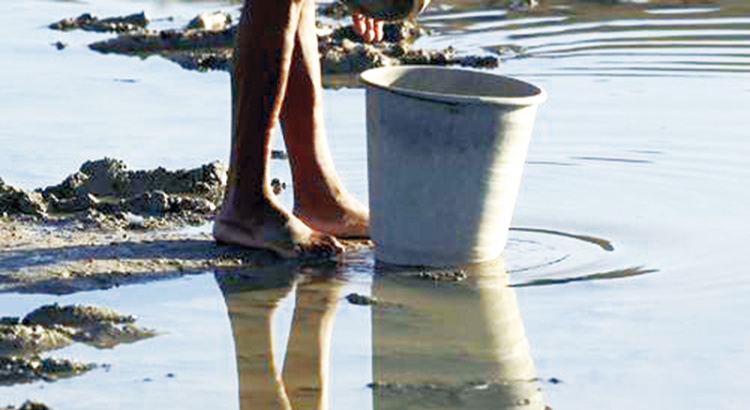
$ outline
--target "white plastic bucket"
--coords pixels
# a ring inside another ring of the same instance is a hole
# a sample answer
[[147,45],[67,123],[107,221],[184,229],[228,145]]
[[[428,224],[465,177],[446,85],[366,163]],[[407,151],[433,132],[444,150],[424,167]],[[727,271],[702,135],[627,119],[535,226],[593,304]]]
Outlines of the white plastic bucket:
[[421,66],[400,66],[373,69],[363,73],[360,78],[366,84],[370,223],[370,235],[375,244],[375,258],[382,262],[405,265],[448,266],[486,261],[499,257],[504,249],[521,179],[538,105],[546,99],[546,93],[541,88],[519,80],[486,72],[463,69]]

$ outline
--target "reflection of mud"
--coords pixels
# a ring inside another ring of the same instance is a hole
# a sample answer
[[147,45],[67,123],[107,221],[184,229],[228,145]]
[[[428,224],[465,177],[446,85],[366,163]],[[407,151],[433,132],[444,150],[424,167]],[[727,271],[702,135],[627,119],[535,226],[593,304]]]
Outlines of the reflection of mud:
[[34,382],[39,380],[51,381],[84,373],[94,368],[94,364],[85,364],[66,359],[38,357],[39,353],[64,347],[77,341],[97,348],[111,348],[123,343],[133,343],[156,335],[155,331],[137,327],[132,316],[122,315],[110,309],[100,307],[76,305],[64,306],[54,304],[40,307],[27,315],[22,319],[6,317],[0,320],[0,385],[9,385]]
[[31,383],[39,380],[46,381],[54,381],[63,378],[72,377],[87,372],[96,366],[89,364],[85,364],[65,359],[58,359],[50,358],[42,359],[37,357],[31,358],[5,357],[0,357],[0,385],[10,385]]
[[75,341],[99,348],[111,348],[122,343],[131,343],[155,336],[155,331],[135,326],[135,318],[119,314],[111,309],[101,307],[76,305],[64,306],[54,304],[40,307],[15,323],[12,318],[5,318],[0,326],[0,355],[5,357],[34,355],[42,352],[67,346]]
[[73,342],[65,328],[48,327],[37,325],[16,324],[6,324],[0,325],[0,356],[23,356],[61,348],[69,345]]

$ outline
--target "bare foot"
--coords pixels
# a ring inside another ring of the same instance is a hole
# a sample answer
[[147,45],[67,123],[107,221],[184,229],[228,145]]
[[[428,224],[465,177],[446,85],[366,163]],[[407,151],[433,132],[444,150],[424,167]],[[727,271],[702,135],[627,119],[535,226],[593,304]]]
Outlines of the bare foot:
[[331,256],[343,251],[343,246],[333,237],[325,233],[314,231],[297,218],[281,208],[277,203],[270,199],[266,199],[260,204],[253,207],[252,211],[246,214],[253,216],[248,218],[240,218],[226,203],[216,218],[213,230],[213,235],[217,241],[246,247],[266,249],[270,250],[285,258],[306,258]]
[[341,238],[369,238],[369,209],[347,192],[340,192],[337,196],[319,197],[316,202],[308,203],[300,201],[295,201],[294,215],[296,216],[311,228]]

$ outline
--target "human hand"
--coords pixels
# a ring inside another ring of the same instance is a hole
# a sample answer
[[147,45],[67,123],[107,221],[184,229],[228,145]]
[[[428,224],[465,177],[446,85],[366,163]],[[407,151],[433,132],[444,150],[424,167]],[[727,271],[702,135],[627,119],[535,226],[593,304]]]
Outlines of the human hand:
[[375,42],[383,40],[383,22],[373,18],[364,16],[358,13],[354,13],[352,17],[354,30],[360,35],[365,42]]

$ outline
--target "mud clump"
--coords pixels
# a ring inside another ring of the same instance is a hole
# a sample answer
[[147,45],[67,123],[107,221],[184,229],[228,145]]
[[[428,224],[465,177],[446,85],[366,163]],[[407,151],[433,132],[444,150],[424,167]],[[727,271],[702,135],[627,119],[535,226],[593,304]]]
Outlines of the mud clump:
[[223,12],[218,11],[214,12],[206,12],[198,15],[187,24],[186,29],[198,30],[219,31],[227,29],[232,24],[232,19],[230,15]]
[[30,401],[25,401],[21,406],[17,408],[13,406],[9,406],[4,408],[0,408],[0,410],[51,410],[51,408],[42,403],[38,402]]
[[0,178],[0,217],[17,217],[22,216],[39,219],[64,219],[71,216],[100,225],[106,218],[111,225],[127,225],[128,219],[127,214],[178,219],[188,222],[205,220],[213,215],[222,199],[227,179],[226,168],[219,162],[209,163],[193,169],[171,171],[160,167],[153,170],[130,171],[121,160],[106,158],[84,163],[79,171],[69,176],[59,184],[30,192],[7,185]]
[[[122,215],[128,213],[147,216],[194,215],[205,217],[212,216],[221,200],[226,184],[226,168],[219,162],[209,163],[194,169],[171,171],[160,167],[153,170],[130,171],[124,162],[116,159],[106,158],[99,160],[85,162],[79,171],[69,176],[59,184],[27,193],[11,188],[6,189],[7,195],[0,194],[0,211],[5,209],[8,214],[29,214],[39,216],[50,214],[88,213],[90,217],[97,218],[96,213],[117,216],[124,220],[128,218]],[[2,207],[7,202],[9,206]]]
[[149,23],[149,20],[144,12],[140,12],[125,16],[100,19],[88,13],[86,13],[74,18],[66,18],[48,25],[51,29],[65,31],[76,29],[95,32],[116,32],[120,33],[127,32],[144,31]]
[[[119,18],[99,20],[87,14],[52,24],[52,28],[68,30],[76,28],[118,32],[118,37],[92,43],[88,47],[97,52],[140,56],[159,55],[189,70],[208,71],[214,70],[231,71],[235,39],[238,27],[225,12],[201,13],[183,28],[156,30],[147,29],[148,19],[133,18],[135,27],[129,27],[130,16]],[[321,66],[324,74],[355,74],[371,68],[408,64],[435,65],[457,65],[484,68],[498,67],[500,60],[494,55],[460,55],[451,47],[440,49],[423,49],[412,47],[414,41],[428,32],[425,28],[411,21],[384,24],[384,41],[374,44],[364,43],[351,25],[337,21],[335,25],[318,23],[318,41]],[[348,8],[339,2],[319,7],[319,14],[339,20],[350,14]],[[114,23],[123,20],[122,27]]]
[[13,215],[26,215],[34,217],[41,217],[46,215],[47,207],[42,197],[37,193],[29,192],[7,185],[0,178],[0,215],[6,216]]
[[378,304],[380,302],[375,298],[355,293],[351,293],[346,296],[346,300],[351,304],[361,306],[370,306]]
[[52,304],[40,307],[26,315],[22,321],[23,325],[38,325],[50,327],[50,326],[59,325],[75,327],[85,327],[95,325],[103,322],[122,323],[131,323],[135,322],[135,318],[131,316],[122,315],[113,310],[108,308],[80,305],[61,306],[57,304]]
[[463,269],[458,269],[454,270],[423,270],[416,274],[417,278],[425,280],[429,280],[437,282],[459,282],[464,280],[468,277],[466,273]]
[[71,175],[58,185],[46,188],[41,192],[45,196],[54,195],[59,199],[69,199],[81,194],[89,194],[100,196],[128,197],[151,191],[163,191],[167,193],[188,193],[203,196],[212,199],[218,199],[221,195],[226,179],[226,170],[221,163],[215,162],[190,170],[169,171],[161,167],[147,171],[131,171],[123,161],[110,158],[105,158],[100,160],[90,161],[83,164],[78,172]]
[[273,178],[270,184],[273,192],[274,194],[278,195],[284,190],[288,187],[286,183],[281,181],[277,178]]

